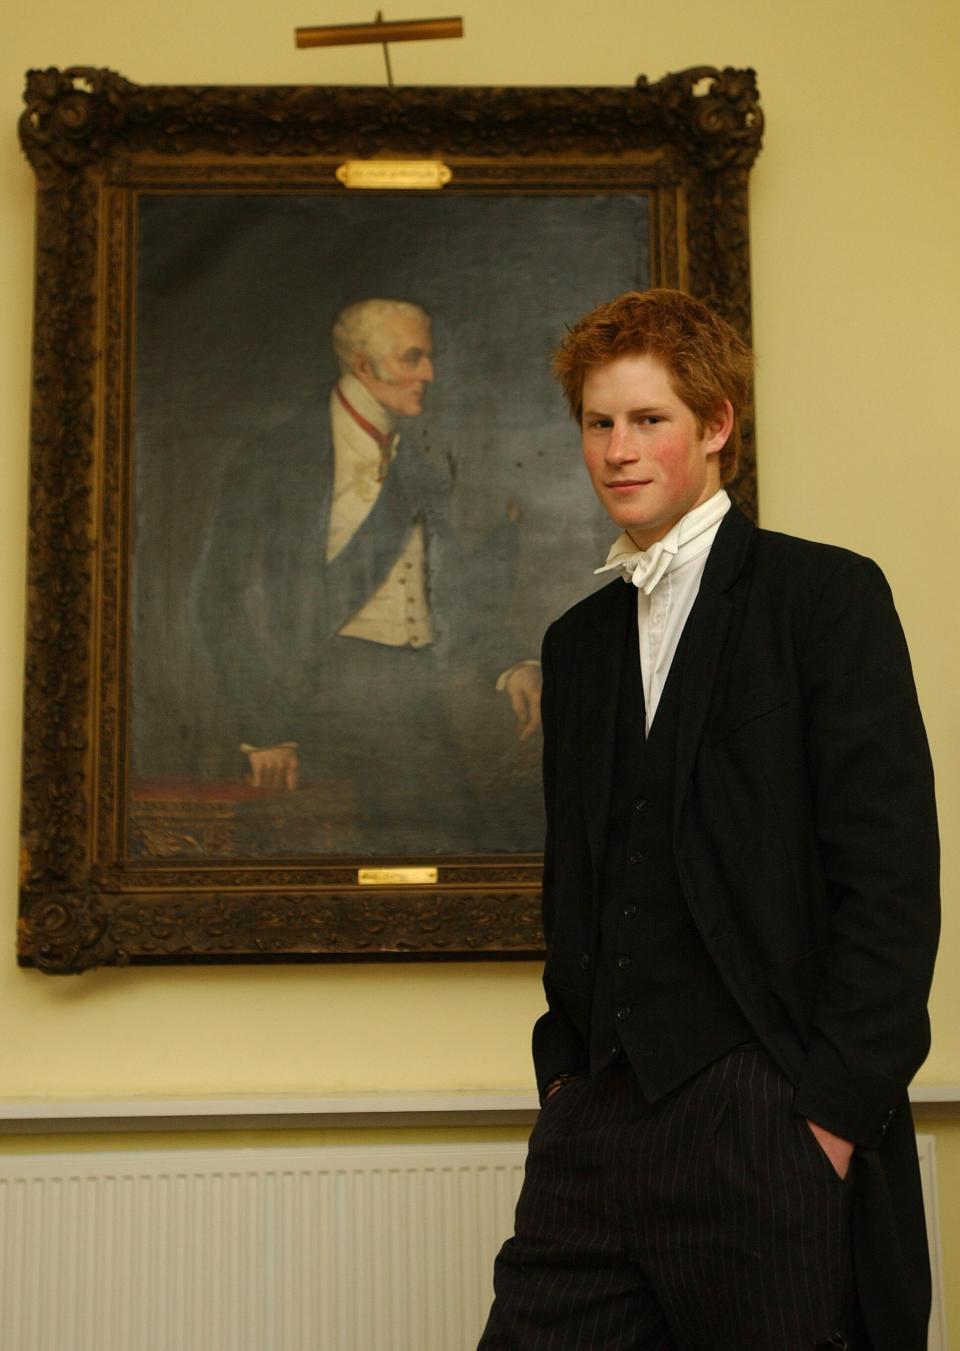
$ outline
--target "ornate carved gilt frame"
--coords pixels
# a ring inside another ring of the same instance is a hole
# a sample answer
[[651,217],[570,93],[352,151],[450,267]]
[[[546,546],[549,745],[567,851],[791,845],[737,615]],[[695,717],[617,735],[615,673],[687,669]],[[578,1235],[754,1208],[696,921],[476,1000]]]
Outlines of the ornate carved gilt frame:
[[[629,185],[651,191],[655,278],[709,299],[747,338],[750,332],[747,182],[763,130],[753,71],[696,68],[625,88],[432,88],[140,87],[105,69],[72,68],[29,72],[19,134],[37,178],[38,193],[21,902],[18,960],[53,974],[132,962],[531,957],[541,951],[538,856],[475,856],[441,860],[437,885],[361,887],[350,859],[206,863],[145,861],[129,854],[125,838],[129,465],[133,199],[139,190],[204,185],[307,190],[329,180],[344,159],[442,157],[465,182],[491,188],[515,183],[518,168],[542,191]],[[752,428],[748,423],[737,500],[755,515],[756,485]]]

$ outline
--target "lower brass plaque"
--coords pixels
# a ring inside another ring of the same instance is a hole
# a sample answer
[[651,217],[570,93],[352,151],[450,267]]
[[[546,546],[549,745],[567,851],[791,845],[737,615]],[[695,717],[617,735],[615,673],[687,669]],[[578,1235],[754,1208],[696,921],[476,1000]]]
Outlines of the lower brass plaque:
[[436,884],[438,880],[438,869],[434,867],[373,867],[358,869],[357,878],[360,885],[417,885]]

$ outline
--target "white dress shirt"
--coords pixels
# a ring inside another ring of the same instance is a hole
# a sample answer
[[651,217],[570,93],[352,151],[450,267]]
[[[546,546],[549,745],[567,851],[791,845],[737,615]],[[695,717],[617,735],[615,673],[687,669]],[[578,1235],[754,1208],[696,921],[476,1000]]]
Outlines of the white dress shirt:
[[627,532],[622,533],[613,544],[603,567],[595,570],[599,574],[619,568],[624,572],[624,581],[635,585],[637,593],[639,644],[646,717],[645,730],[648,735],[682,633],[698,593],[708,555],[723,517],[732,505],[727,493],[722,489],[681,518],[665,537],[644,551],[639,551]]

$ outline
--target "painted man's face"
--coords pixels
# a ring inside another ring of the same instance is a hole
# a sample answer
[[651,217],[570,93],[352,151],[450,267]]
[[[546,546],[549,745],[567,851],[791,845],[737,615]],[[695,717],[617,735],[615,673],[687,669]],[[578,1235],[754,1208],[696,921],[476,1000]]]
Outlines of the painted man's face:
[[430,322],[421,316],[397,314],[388,315],[383,323],[377,358],[363,354],[357,356],[353,372],[379,403],[397,416],[416,417],[422,410],[425,385],[434,379]]
[[663,538],[683,515],[712,496],[720,486],[718,454],[731,432],[732,412],[729,404],[701,430],[693,413],[673,388],[668,370],[658,359],[646,354],[628,354],[590,371],[584,381],[581,435],[585,463],[597,496],[614,522],[628,532],[640,550]]

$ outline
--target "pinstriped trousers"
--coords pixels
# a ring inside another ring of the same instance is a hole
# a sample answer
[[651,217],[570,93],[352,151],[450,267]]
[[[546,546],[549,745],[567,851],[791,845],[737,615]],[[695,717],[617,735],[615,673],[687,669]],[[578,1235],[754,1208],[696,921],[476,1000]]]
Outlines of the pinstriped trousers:
[[531,1136],[525,1178],[516,1213],[515,1232],[495,1260],[495,1301],[477,1351],[802,1351],[851,1345],[850,1177],[841,1180],[803,1119],[793,1112],[793,1088],[761,1047],[738,1047],[656,1104],[646,1104],[634,1074],[624,1065],[570,1081],[546,1102]]

